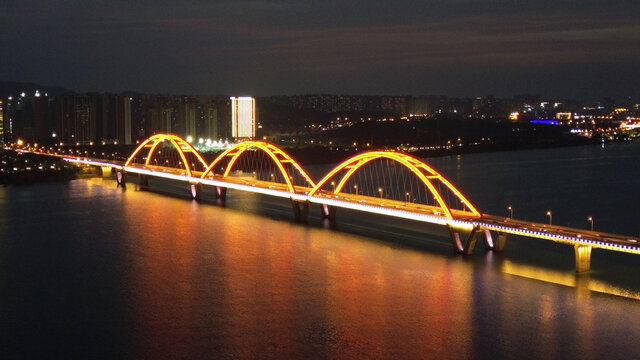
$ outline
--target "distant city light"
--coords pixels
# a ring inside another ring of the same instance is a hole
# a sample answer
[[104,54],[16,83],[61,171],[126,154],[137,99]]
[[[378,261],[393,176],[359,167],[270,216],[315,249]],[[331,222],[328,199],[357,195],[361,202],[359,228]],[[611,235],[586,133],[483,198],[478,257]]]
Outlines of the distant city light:
[[[206,139],[200,139],[197,144],[193,145],[198,151],[212,151],[225,150],[231,147],[231,145],[228,140],[224,140],[220,139],[216,141],[208,138]],[[202,142],[199,141],[202,140]]]
[[556,120],[531,120],[530,123],[535,124],[556,125],[558,124]]

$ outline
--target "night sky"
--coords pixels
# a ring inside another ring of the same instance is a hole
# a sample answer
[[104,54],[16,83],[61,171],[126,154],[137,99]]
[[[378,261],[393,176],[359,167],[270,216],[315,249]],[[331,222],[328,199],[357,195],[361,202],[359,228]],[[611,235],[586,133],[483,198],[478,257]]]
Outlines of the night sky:
[[640,99],[640,0],[562,1],[558,0],[486,1],[461,0],[391,1],[170,1],[54,1],[4,0],[0,12],[0,81],[21,81],[63,86],[79,91],[136,91],[152,93],[284,95],[305,93],[475,96],[491,94],[504,97],[525,93],[539,94],[545,97],[596,99],[607,96],[619,99]]

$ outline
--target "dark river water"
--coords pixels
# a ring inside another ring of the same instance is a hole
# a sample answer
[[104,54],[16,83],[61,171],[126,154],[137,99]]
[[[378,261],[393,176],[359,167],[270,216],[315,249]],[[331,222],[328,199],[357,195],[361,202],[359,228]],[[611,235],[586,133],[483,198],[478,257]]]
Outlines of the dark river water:
[[[293,222],[290,204],[286,201],[230,191],[225,208],[212,201],[193,202],[182,184],[156,184],[155,191],[142,191],[131,183],[126,190],[116,188],[114,180],[98,179],[0,188],[0,357],[4,359],[31,358],[106,358],[111,359],[202,358],[495,359],[640,359],[640,256],[593,250],[591,273],[576,276],[572,247],[534,239],[509,238],[504,253],[486,252],[479,243],[473,256],[456,256],[443,228],[338,210],[336,224],[323,223],[315,206],[307,226]],[[467,155],[427,159],[428,163],[445,174],[482,212],[505,216],[512,205],[515,218],[547,222],[546,210],[553,211],[553,223],[589,229],[588,216],[593,216],[596,230],[640,235],[640,143]],[[309,170],[318,179],[325,169],[317,166]]]

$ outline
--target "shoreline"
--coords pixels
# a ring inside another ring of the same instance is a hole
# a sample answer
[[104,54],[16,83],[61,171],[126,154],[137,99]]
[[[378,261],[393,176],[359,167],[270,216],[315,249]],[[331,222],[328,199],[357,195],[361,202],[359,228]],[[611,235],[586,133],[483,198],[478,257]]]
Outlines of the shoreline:
[[[455,146],[445,149],[422,150],[408,151],[395,148],[378,149],[374,148],[368,149],[331,149],[324,147],[292,148],[283,147],[284,150],[301,164],[318,165],[339,163],[353,156],[366,151],[396,151],[405,153],[418,158],[430,158],[459,155],[485,153],[527,150],[562,148],[578,146],[596,145],[602,143],[599,139],[584,139],[576,138],[580,141],[575,141],[567,143],[536,143],[514,144],[486,144],[467,146]],[[621,143],[624,141],[608,141],[605,143]]]

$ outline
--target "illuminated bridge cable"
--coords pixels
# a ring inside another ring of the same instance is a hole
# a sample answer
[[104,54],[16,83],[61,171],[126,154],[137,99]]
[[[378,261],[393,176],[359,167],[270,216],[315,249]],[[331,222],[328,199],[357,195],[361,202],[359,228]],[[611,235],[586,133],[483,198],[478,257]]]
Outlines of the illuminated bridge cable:
[[[460,208],[458,202],[462,205],[461,210],[464,216],[479,217],[480,213],[475,208],[466,198],[441,175],[423,162],[406,154],[394,152],[373,151],[355,156],[340,164],[326,175],[310,192],[309,196],[316,196],[321,192],[331,192],[336,195],[347,194],[353,194],[352,188],[359,187],[363,192],[357,191],[360,196],[374,198],[376,193],[381,200],[392,200],[410,202],[407,200],[415,198],[428,203],[429,196],[422,197],[419,191],[414,194],[414,185],[410,186],[412,193],[399,193],[405,189],[403,175],[399,175],[398,167],[408,170],[422,185],[422,189],[426,188],[425,193],[433,198],[445,217],[453,219],[452,209],[456,210]],[[363,179],[365,183],[353,184],[348,181],[353,178],[358,179]],[[363,178],[356,174],[363,170]],[[360,201],[366,201],[365,197]]]
[[275,187],[279,182],[285,185],[289,192],[293,193],[297,192],[296,187],[307,188],[314,188],[315,184],[298,163],[281,149],[269,143],[257,141],[245,141],[234,146],[220,154],[205,170],[202,175],[202,178],[212,178],[216,176],[225,178],[229,177],[235,169],[242,174],[252,174],[257,180],[269,183],[273,183]]
[[125,163],[125,167],[134,166],[139,166],[156,168],[161,169],[183,169],[187,176],[193,176],[193,172],[203,172],[207,167],[207,165],[198,152],[185,140],[175,135],[169,134],[156,134],[142,142]]

